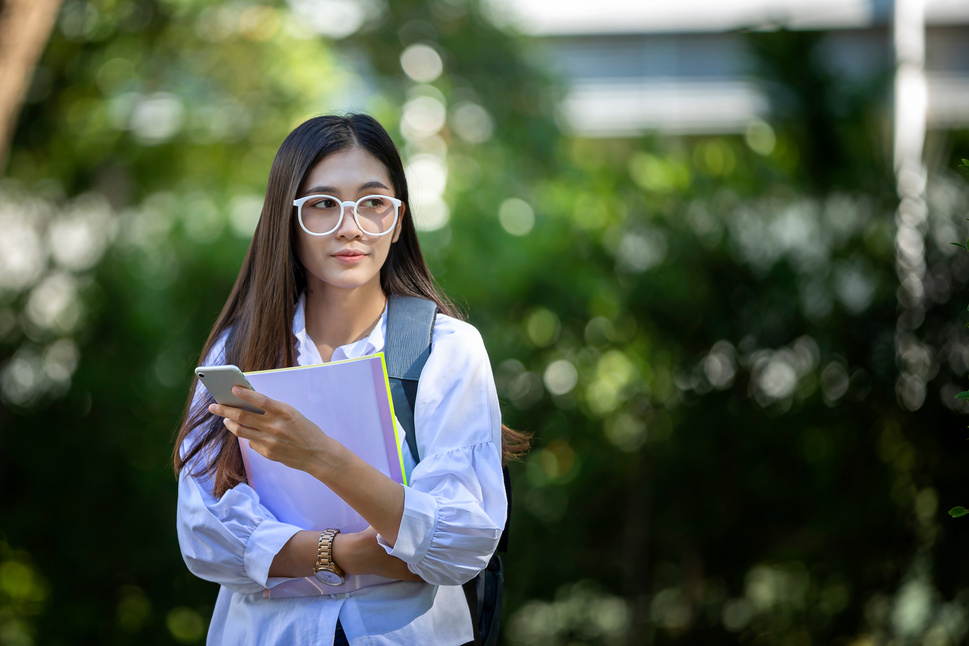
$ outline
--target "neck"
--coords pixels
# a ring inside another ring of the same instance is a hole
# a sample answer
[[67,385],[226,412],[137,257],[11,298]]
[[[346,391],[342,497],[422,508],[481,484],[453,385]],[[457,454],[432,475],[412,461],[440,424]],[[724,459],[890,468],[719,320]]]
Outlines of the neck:
[[317,346],[324,361],[329,361],[336,348],[356,341],[368,335],[379,321],[386,303],[386,298],[377,281],[354,289],[341,289],[326,285],[308,283],[306,291],[305,313],[307,333]]

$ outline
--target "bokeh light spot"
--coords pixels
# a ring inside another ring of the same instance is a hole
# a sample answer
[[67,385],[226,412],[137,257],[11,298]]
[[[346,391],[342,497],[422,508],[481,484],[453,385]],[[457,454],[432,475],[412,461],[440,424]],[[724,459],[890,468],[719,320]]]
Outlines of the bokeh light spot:
[[92,268],[101,258],[114,236],[116,227],[109,204],[105,198],[98,194],[90,194],[76,199],[66,211],[51,221],[48,231],[48,242],[53,259],[63,268],[77,272]]
[[204,631],[204,622],[200,614],[194,610],[186,607],[176,607],[169,612],[166,618],[166,624],[171,635],[178,641],[184,643],[193,643],[202,639]]
[[181,99],[173,94],[165,92],[158,92],[143,98],[135,105],[130,117],[129,126],[136,138],[143,143],[148,145],[161,143],[170,139],[181,129],[185,116],[185,109]]
[[401,67],[409,78],[419,83],[429,83],[437,79],[443,71],[443,63],[438,51],[426,44],[419,43],[408,46],[402,53],[400,57]]
[[300,23],[319,34],[336,39],[345,38],[357,32],[370,19],[378,17],[384,9],[376,0],[289,0],[289,4],[300,19]]
[[575,367],[570,361],[562,359],[553,362],[546,368],[543,378],[546,387],[551,394],[556,395],[563,395],[571,391],[577,383],[578,379],[578,373]]
[[79,321],[81,314],[81,304],[78,297],[78,282],[69,274],[61,272],[53,272],[44,278],[31,292],[26,303],[25,312],[30,322],[42,330],[50,330],[64,333],[73,331]]
[[233,197],[230,206],[230,222],[233,233],[242,238],[250,238],[254,232],[259,220],[264,199],[255,195]]
[[618,448],[626,452],[631,452],[641,447],[647,440],[646,425],[643,420],[625,412],[621,412],[607,420],[604,426],[604,432],[608,440]]
[[125,632],[134,633],[140,632],[150,619],[152,610],[151,603],[142,590],[136,586],[128,585],[121,588],[121,598],[116,609],[116,619],[119,627]]
[[42,273],[47,261],[47,252],[42,242],[40,234],[27,218],[18,217],[15,209],[0,206],[0,287],[19,291],[34,283]]
[[645,271],[661,264],[666,257],[668,248],[665,234],[657,229],[651,229],[626,232],[621,238],[616,252],[617,268],[623,271],[637,273]]
[[276,34],[280,27],[281,21],[277,11],[271,7],[257,5],[244,10],[239,19],[240,31],[251,41],[266,41]]
[[409,140],[431,137],[441,130],[446,120],[446,108],[442,99],[432,96],[418,96],[408,101],[404,106],[401,121],[401,131],[405,138]]
[[535,219],[533,210],[527,202],[518,198],[509,198],[503,201],[499,209],[499,221],[504,230],[513,235],[518,236],[523,236],[529,233],[534,226]]
[[557,339],[560,328],[560,323],[558,318],[555,313],[545,308],[536,308],[527,315],[524,324],[525,331],[528,338],[533,344],[539,347],[545,347],[551,345]]
[[748,125],[745,135],[745,139],[748,146],[755,152],[761,155],[766,156],[772,153],[776,145],[776,137],[773,128],[767,123],[761,120],[753,120]]
[[488,111],[478,104],[469,102],[457,103],[452,112],[451,123],[456,134],[462,139],[471,144],[478,144],[488,140],[492,136],[494,129],[494,123]]

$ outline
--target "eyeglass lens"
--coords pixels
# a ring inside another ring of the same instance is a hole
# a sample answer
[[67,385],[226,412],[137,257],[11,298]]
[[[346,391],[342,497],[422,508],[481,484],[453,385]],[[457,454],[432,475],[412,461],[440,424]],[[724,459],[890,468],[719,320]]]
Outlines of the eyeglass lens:
[[[396,205],[384,196],[367,196],[356,202],[355,208],[357,224],[367,234],[381,234],[386,232],[393,226],[396,213]],[[300,216],[305,227],[313,233],[327,233],[333,231],[338,225],[343,209],[341,202],[334,197],[321,195],[306,201],[300,206]]]

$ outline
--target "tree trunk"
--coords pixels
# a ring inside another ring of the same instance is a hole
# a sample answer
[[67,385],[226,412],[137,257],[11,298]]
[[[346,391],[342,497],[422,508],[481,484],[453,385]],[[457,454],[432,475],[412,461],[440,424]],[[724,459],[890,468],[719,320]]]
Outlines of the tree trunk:
[[0,176],[4,172],[7,161],[19,111],[32,78],[34,70],[49,37],[59,11],[61,0],[0,0],[0,79],[4,79],[0,85]]

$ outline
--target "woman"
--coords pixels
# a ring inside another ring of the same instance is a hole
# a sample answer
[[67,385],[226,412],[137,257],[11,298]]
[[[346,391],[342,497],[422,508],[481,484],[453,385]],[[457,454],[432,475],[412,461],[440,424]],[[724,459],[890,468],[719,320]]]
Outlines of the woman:
[[[449,302],[437,293],[419,248],[399,153],[385,130],[369,115],[315,117],[296,128],[281,145],[272,166],[261,216],[237,281],[203,349],[204,364],[236,364],[244,370],[271,369],[359,357],[383,350],[388,295],[418,296],[435,302],[441,312],[434,323],[432,351],[422,372],[415,407],[416,436],[422,459],[417,466],[403,447],[409,486],[402,486],[372,468],[291,407],[249,390],[235,389],[237,395],[267,412],[262,416],[214,403],[196,382],[176,444],[175,469],[179,475],[178,534],[183,557],[193,574],[221,585],[208,636],[209,644],[463,644],[473,640],[470,613],[460,585],[486,566],[498,542],[508,509],[502,479],[503,445],[522,447],[522,437],[502,426],[490,363],[478,332],[457,318]],[[277,521],[247,484],[237,438],[246,438],[252,448],[267,457],[317,477],[359,513],[371,526],[359,534],[335,534],[324,527],[298,527]],[[313,576],[324,564],[332,574],[378,574],[395,581],[340,595],[265,599],[264,591],[292,578]]]

